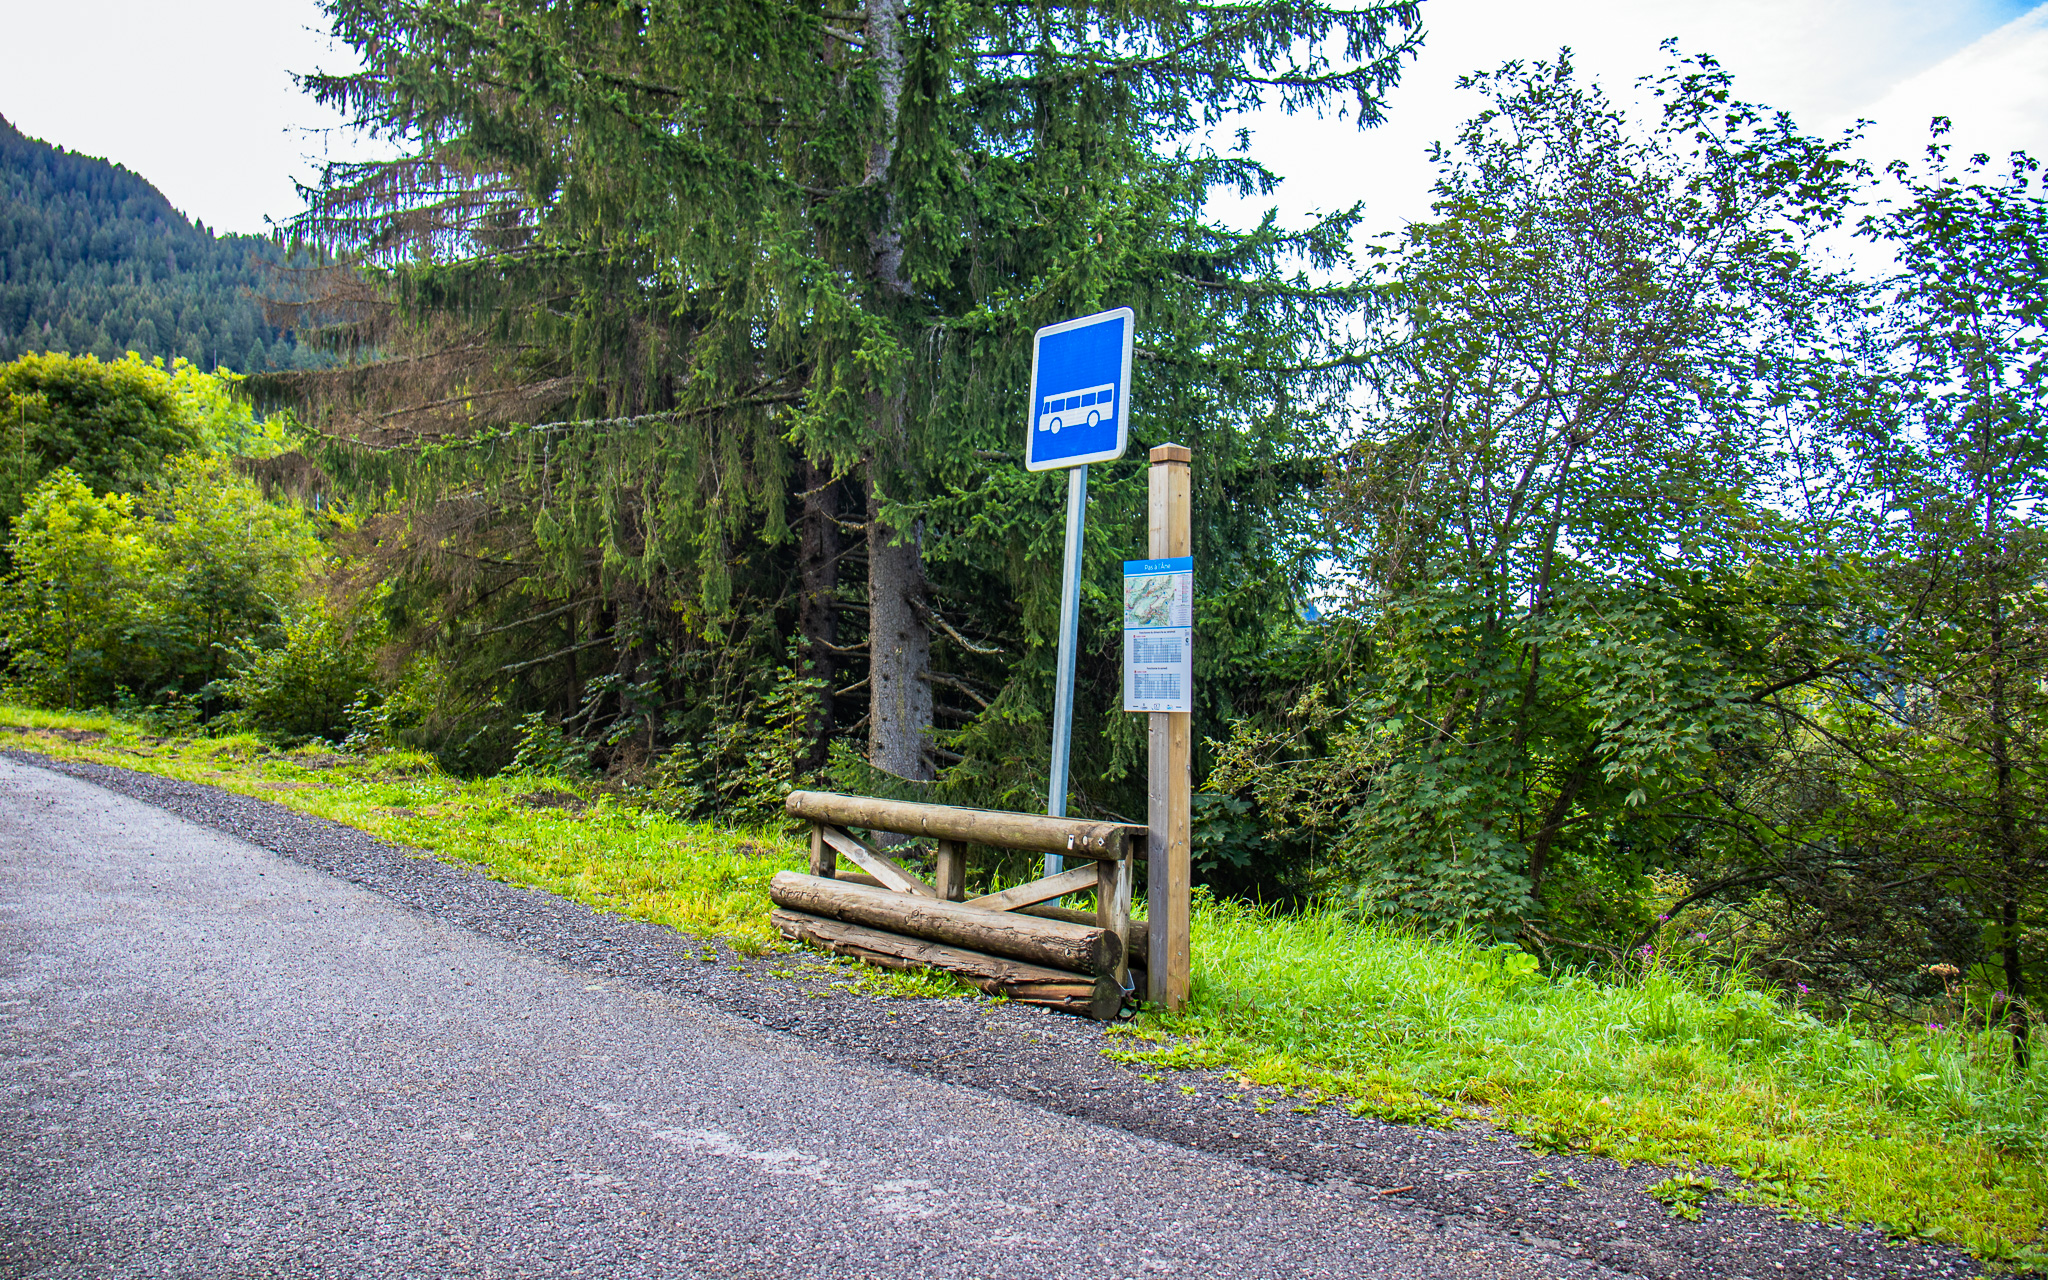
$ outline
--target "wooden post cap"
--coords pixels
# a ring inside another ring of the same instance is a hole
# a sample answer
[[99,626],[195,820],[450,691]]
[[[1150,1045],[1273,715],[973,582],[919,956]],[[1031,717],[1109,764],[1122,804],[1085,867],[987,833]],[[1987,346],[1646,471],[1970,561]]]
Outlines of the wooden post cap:
[[1152,463],[1170,462],[1190,463],[1192,454],[1188,447],[1173,443],[1166,443],[1151,449],[1148,456]]

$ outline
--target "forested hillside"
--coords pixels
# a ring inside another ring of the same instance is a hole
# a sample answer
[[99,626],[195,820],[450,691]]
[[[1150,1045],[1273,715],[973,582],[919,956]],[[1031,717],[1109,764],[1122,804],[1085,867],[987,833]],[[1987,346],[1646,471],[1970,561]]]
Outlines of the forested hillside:
[[34,352],[55,351],[113,359],[130,350],[146,358],[185,359],[206,370],[223,365],[241,371],[302,367],[320,360],[265,320],[259,296],[277,287],[268,269],[283,258],[277,246],[262,237],[216,233],[183,217],[147,180],[117,165],[28,138],[0,118],[0,360]]

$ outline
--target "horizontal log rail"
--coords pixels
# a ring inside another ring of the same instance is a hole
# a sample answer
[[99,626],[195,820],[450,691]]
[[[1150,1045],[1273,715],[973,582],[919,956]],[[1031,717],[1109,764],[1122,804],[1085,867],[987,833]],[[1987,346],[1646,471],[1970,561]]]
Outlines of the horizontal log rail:
[[1091,976],[1116,972],[1123,958],[1123,939],[1105,928],[987,909],[783,870],[772,877],[768,893],[775,906]]
[[935,968],[949,972],[983,991],[1107,1021],[1116,1017],[1126,996],[1120,981],[1107,975],[1093,977],[988,954],[780,907],[772,913],[772,922],[784,935],[886,967],[905,970]]
[[[1125,965],[1134,968],[1146,968],[1149,949],[1149,934],[1146,920],[1130,920],[1127,915],[1122,924],[1125,947]],[[1018,914],[1034,916],[1102,927],[1101,920],[1102,913],[1098,911],[1085,911],[1048,904],[1036,904],[1012,909]]]
[[1134,837],[1142,837],[1148,828],[1140,825],[1054,817],[798,790],[787,797],[786,810],[793,818],[837,826],[851,826],[940,840],[970,842],[1001,848],[1113,861],[1128,857]]
[[[1149,931],[1144,920],[1128,920],[1124,927],[1125,963],[1132,968],[1143,969],[1148,966]],[[1037,904],[1012,908],[1017,914],[1035,916],[1100,927],[1100,912],[1086,911],[1046,904]],[[860,884],[879,889],[888,889],[887,885],[877,878],[860,872],[841,872],[836,877],[840,882]]]

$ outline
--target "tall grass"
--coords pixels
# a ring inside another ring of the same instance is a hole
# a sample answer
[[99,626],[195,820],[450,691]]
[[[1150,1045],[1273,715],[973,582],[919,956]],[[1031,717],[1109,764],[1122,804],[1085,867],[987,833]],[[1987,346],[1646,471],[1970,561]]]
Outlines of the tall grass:
[[1156,1016],[1151,1025],[1176,1042],[1121,1055],[1162,1065],[1228,1067],[1248,1079],[1342,1099],[1357,1112],[1442,1124],[1462,1112],[1487,1115],[1539,1146],[1644,1160],[1718,1163],[1739,1173],[1749,1195],[1814,1215],[1878,1222],[1901,1234],[1958,1243],[1987,1258],[2039,1262],[2048,1196],[2048,1064],[2038,1052],[2028,1070],[2014,1067],[2007,1038],[1984,1030],[1874,1027],[1828,1019],[1724,969],[1647,953],[1625,974],[1546,976],[1517,948],[1438,938],[1316,910],[1284,915],[1240,904],[1199,902],[1194,920],[1194,996],[1185,1014]]

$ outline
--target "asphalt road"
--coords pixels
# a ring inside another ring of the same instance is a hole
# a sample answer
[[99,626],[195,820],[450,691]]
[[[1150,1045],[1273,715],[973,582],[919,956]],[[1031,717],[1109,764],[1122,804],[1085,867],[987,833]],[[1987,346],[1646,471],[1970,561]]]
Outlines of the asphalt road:
[[381,896],[73,778],[0,760],[0,1275],[256,1276],[1431,1277],[1605,1275],[1596,1265],[1385,1210],[1358,1187],[1298,1180],[832,1052],[698,1004],[571,969],[405,908]]

